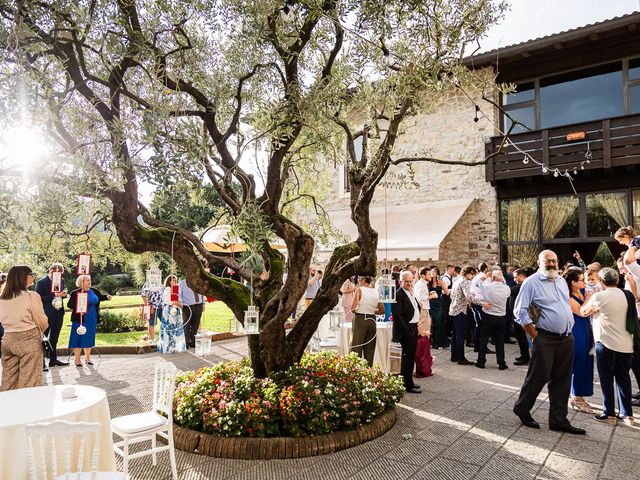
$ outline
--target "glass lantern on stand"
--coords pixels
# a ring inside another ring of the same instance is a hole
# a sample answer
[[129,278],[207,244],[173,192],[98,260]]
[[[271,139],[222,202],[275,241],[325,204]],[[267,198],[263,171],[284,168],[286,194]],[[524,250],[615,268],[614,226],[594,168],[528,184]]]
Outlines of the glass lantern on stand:
[[345,313],[343,308],[341,304],[337,304],[329,313],[329,328],[332,337],[335,337],[335,332],[340,330],[340,328],[345,322]]
[[244,313],[244,330],[247,335],[255,335],[259,334],[259,313],[254,305],[250,305]]
[[379,298],[380,303],[396,303],[396,281],[392,278],[391,274],[384,274],[380,279],[379,284],[380,300]]
[[212,351],[212,333],[207,330],[200,330],[195,336],[195,354],[199,356],[209,355]]

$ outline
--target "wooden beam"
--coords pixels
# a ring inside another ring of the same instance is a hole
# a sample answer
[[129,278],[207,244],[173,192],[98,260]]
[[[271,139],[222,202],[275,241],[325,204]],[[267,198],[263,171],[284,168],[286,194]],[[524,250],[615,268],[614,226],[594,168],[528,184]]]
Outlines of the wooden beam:
[[602,131],[603,129],[603,166],[606,170],[610,170],[612,165],[611,158],[611,148],[610,125],[610,119],[605,119],[607,120],[603,120]]

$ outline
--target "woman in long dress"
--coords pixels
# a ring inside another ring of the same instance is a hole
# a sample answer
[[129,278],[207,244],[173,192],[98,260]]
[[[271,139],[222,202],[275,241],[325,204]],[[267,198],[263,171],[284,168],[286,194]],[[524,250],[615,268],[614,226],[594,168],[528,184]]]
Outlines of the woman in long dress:
[[357,287],[354,282],[355,278],[351,277],[345,281],[341,287],[342,299],[342,303],[345,314],[345,322],[353,322],[354,314],[351,310]]
[[166,278],[164,283],[165,287],[163,293],[163,306],[159,337],[157,347],[158,351],[162,353],[177,353],[187,351],[181,312],[182,305],[178,299],[172,296],[172,292],[178,284],[178,280],[176,276],[171,275]]
[[570,403],[573,409],[585,413],[594,413],[591,407],[583,397],[593,396],[594,384],[594,356],[589,354],[593,344],[593,340],[590,317],[580,315],[580,307],[589,300],[590,294],[585,293],[585,286],[584,271],[576,267],[569,268],[564,276],[570,291],[570,304],[575,322],[571,332],[574,338],[574,356]]
[[[81,352],[84,350],[85,361],[88,366],[92,366],[91,355],[91,348],[95,346],[96,340],[96,332],[99,315],[100,302],[112,299],[109,295],[104,295],[98,290],[91,287],[91,277],[88,275],[79,275],[76,281],[76,286],[79,288],[71,292],[67,305],[71,312],[71,317],[72,325],[70,334],[68,347],[73,350],[76,367],[82,367],[81,358]],[[76,312],[77,300],[80,293],[87,293],[87,306],[86,313],[81,314]],[[81,334],[78,331],[81,325],[85,328],[80,330],[85,332]]]
[[447,286],[441,278],[439,270],[436,266],[431,269],[431,277],[428,284],[430,296],[429,295],[430,313],[432,324],[432,333],[431,346],[436,349],[449,348],[449,340],[446,334],[445,327],[445,314],[443,306],[443,294],[448,296],[449,292]]

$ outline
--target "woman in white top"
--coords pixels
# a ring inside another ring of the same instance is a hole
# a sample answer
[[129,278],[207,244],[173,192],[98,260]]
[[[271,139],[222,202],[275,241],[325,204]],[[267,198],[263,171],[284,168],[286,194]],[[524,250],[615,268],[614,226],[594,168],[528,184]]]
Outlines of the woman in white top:
[[43,332],[48,326],[48,320],[43,308],[41,297],[35,292],[27,290],[34,282],[34,276],[32,270],[26,266],[14,266],[8,272],[6,282],[0,296],[0,321],[3,325],[5,330],[2,349],[2,383],[0,390],[4,391],[22,388],[34,387],[42,385],[42,374],[43,354],[41,342]]
[[603,414],[595,416],[597,420],[616,424],[614,384],[614,378],[617,385],[618,401],[620,407],[619,418],[629,425],[634,423],[631,402],[631,382],[629,372],[632,363],[633,345],[633,335],[626,330],[627,300],[624,292],[617,288],[619,277],[618,272],[610,268],[603,268],[598,274],[603,286],[603,291],[594,293],[581,309],[581,316],[593,315],[593,332],[596,348],[596,361],[603,397]]
[[373,278],[369,276],[360,276],[358,282],[358,287],[355,292],[355,296],[350,310],[355,314],[352,329],[353,333],[351,351],[356,352],[358,356],[363,357],[372,368],[376,345],[375,341],[376,333],[376,314],[384,313],[384,308],[379,301],[377,289],[372,287]]

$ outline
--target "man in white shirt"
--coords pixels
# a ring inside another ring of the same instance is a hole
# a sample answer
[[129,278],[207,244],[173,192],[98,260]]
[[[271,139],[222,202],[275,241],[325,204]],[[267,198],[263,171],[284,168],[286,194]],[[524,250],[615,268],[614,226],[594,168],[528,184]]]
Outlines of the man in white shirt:
[[[472,294],[476,299],[483,300],[483,293],[480,284],[486,280],[487,280],[487,274],[489,270],[487,263],[483,262],[478,265],[478,272],[471,281],[470,290]],[[473,335],[474,351],[479,352],[480,337],[480,333],[482,318],[482,307],[474,304],[471,307],[473,322],[470,323],[473,325]]]
[[430,306],[429,301],[429,292],[428,285],[430,270],[428,267],[422,267],[419,271],[419,280],[415,283],[413,291],[415,297],[422,306],[423,309],[429,310]]
[[484,302],[482,308],[482,320],[480,330],[480,342],[478,350],[478,358],[475,365],[479,368],[485,368],[487,344],[489,337],[493,337],[498,365],[500,370],[509,368],[505,362],[504,343],[505,319],[506,315],[507,301],[511,293],[510,288],[505,284],[503,275],[500,270],[493,270],[491,273],[491,280],[480,284],[480,288],[482,292],[482,297]]

